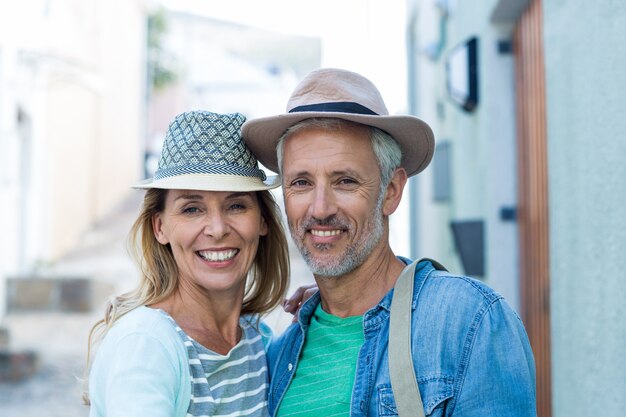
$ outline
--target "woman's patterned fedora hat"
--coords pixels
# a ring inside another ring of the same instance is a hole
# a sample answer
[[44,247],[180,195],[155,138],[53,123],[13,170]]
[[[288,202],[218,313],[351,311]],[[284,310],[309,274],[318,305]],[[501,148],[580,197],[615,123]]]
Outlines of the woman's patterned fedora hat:
[[241,135],[241,127],[245,121],[245,116],[239,113],[227,114],[219,114],[206,111],[191,111],[180,114],[170,123],[165,138],[157,169],[153,177],[132,186],[134,188],[146,189],[151,188],[214,191],[255,191],[273,189],[281,184],[278,176],[267,177],[263,170],[258,167],[257,161],[243,141]]

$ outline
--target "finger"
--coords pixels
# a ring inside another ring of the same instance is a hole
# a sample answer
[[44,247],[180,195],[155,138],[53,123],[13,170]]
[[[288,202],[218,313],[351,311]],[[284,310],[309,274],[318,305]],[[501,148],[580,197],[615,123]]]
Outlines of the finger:
[[287,298],[287,301],[291,303],[291,304],[295,303],[295,304],[299,303],[302,299],[304,293],[307,289],[309,287],[305,286],[299,286],[294,292],[291,296]]
[[306,301],[314,295],[318,291],[318,287],[316,285],[305,290],[302,299],[302,303],[306,302]]
[[305,294],[309,287],[310,286],[299,286],[294,292],[291,296],[283,301],[283,309],[287,312],[291,313],[295,313],[302,302],[308,298],[304,298]]
[[297,308],[298,307],[291,304],[290,304],[288,300],[285,300],[284,304],[283,302],[283,310],[288,313],[294,314]]

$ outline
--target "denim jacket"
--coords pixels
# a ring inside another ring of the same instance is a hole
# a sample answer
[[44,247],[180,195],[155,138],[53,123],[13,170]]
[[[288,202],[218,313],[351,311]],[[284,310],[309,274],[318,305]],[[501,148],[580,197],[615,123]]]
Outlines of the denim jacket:
[[[429,261],[423,261],[416,267],[412,308],[412,352],[415,371],[426,415],[463,417],[468,416],[536,416],[535,393],[535,365],[528,339],[520,318],[497,293],[479,281],[435,269]],[[350,408],[350,416],[398,416],[390,381],[387,352],[390,308],[393,289],[377,304],[363,315],[364,343],[359,352]],[[271,343],[268,352],[271,383],[268,402],[270,415],[275,416],[281,400],[295,372],[311,318],[320,299],[317,293],[304,304],[299,314],[299,322],[290,326],[281,337]],[[410,260],[399,258],[406,263]]]

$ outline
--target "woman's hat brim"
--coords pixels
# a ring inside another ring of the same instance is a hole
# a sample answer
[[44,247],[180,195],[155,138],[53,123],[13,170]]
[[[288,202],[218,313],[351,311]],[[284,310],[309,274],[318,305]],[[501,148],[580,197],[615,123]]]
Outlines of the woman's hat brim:
[[206,191],[222,191],[243,192],[260,191],[273,189],[279,187],[281,184],[279,176],[270,176],[264,181],[257,177],[250,177],[235,175],[211,174],[187,174],[155,179],[148,179],[130,186],[136,189],[148,189],[152,188],[165,189],[176,189]]
[[311,118],[338,118],[375,127],[387,132],[400,146],[403,154],[401,165],[407,172],[408,177],[414,175],[426,168],[432,159],[434,152],[434,135],[430,127],[420,119],[414,116],[406,115],[368,115],[338,112],[296,112],[267,117],[263,117],[246,121],[242,127],[242,136],[247,145],[259,161],[267,168],[277,173],[279,172],[276,151],[276,147],[280,138],[287,129],[300,121]]

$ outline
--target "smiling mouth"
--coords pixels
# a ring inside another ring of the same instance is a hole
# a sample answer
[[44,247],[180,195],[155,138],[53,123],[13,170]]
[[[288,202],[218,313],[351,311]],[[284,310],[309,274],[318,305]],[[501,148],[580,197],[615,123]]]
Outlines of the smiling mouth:
[[220,262],[227,261],[235,257],[239,253],[239,249],[229,249],[231,250],[213,251],[199,251],[197,252],[199,256],[208,261],[215,262]]
[[334,229],[336,230],[323,230],[311,229],[310,232],[313,236],[322,237],[336,236],[341,234],[343,230]]

